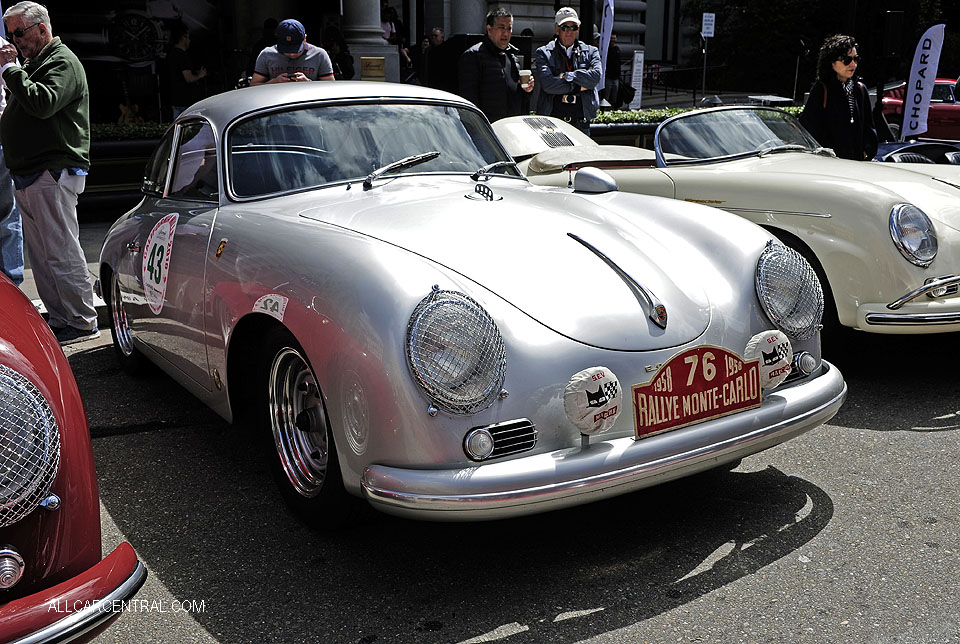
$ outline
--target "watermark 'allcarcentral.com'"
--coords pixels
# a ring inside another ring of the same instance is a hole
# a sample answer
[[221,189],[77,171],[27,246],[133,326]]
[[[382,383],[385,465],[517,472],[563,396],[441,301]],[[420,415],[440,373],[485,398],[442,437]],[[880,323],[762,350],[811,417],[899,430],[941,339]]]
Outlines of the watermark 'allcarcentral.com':
[[75,613],[84,611],[144,613],[148,612],[167,613],[204,613],[206,609],[205,600],[171,600],[157,599],[153,600],[141,599],[115,600],[63,600],[53,601],[48,604],[47,612],[64,613]]

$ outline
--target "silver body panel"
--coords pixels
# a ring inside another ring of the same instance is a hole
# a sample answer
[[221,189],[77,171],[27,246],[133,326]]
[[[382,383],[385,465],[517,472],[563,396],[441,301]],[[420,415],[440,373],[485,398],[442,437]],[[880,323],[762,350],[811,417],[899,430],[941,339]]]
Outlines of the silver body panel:
[[[149,195],[108,233],[101,255],[101,280],[118,273],[137,348],[226,419],[235,420],[235,365],[260,347],[247,330],[263,324],[284,326],[301,345],[316,376],[332,427],[346,490],[383,506],[383,498],[423,493],[422,477],[434,477],[427,493],[461,500],[477,493],[475,482],[489,472],[498,494],[513,498],[494,511],[445,513],[431,518],[494,518],[590,500],[570,482],[643,465],[644,473],[630,478],[652,482],[685,474],[769,447],[823,422],[836,413],[846,391],[839,373],[831,366],[765,395],[762,407],[648,439],[647,446],[663,446],[663,465],[656,466],[642,440],[633,448],[633,416],[628,410],[578,458],[567,457],[571,469],[557,474],[549,505],[521,498],[529,480],[552,484],[542,465],[581,448],[581,434],[563,413],[563,389],[574,373],[601,364],[616,373],[629,400],[628,387],[649,381],[657,366],[688,347],[710,344],[742,354],[751,336],[774,327],[759,304],[754,284],[757,259],[771,235],[738,217],[714,210],[719,226],[703,226],[704,206],[620,193],[589,195],[532,186],[520,176],[470,177],[470,173],[418,173],[414,167],[406,174],[378,179],[368,191],[356,181],[255,200],[231,200],[229,186],[221,182],[219,204],[190,204]],[[405,333],[411,313],[433,286],[467,293],[487,310],[503,336],[507,359],[505,387],[509,395],[474,415],[427,414],[431,402],[410,377],[405,355]],[[383,83],[338,84],[336,93],[318,83],[296,88],[254,88],[203,101],[181,117],[180,124],[202,114],[222,134],[237,117],[301,102],[360,100],[425,100],[473,110],[455,96]],[[535,423],[540,436],[533,450],[478,465],[464,456],[463,439],[470,429],[523,418]],[[164,216],[178,216],[162,310],[156,314],[145,300],[142,265],[145,240]],[[652,323],[626,281],[568,233],[590,241],[663,302],[671,316],[665,330]],[[793,344],[819,357],[819,337]],[[491,191],[493,200],[472,198],[480,183]],[[639,487],[603,484],[607,494]],[[389,511],[404,513],[410,504],[389,502]],[[623,454],[605,466],[603,453]],[[694,458],[681,457],[692,449],[702,452]],[[283,303],[269,311],[264,301]]]

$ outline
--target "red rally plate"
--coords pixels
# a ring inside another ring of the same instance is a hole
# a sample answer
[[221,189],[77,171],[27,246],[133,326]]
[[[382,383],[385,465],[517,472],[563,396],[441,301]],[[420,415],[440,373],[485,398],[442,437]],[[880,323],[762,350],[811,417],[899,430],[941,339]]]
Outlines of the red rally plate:
[[761,392],[759,359],[745,360],[735,353],[721,347],[705,345],[682,351],[660,366],[654,378],[646,384],[633,385],[632,391],[636,438],[641,438],[761,406]]

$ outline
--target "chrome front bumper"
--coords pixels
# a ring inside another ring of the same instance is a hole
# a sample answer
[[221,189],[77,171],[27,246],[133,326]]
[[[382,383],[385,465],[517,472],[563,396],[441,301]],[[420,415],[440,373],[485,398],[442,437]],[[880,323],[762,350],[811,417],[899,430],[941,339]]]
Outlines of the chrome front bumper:
[[[914,306],[912,310],[902,311],[904,306],[940,289],[945,289],[948,295],[954,295],[960,286],[960,276],[950,275],[928,280],[924,285],[887,304],[881,311],[876,305],[862,305],[860,317],[863,323],[863,328],[868,329],[872,326],[907,327],[914,327],[960,325],[960,311],[957,307],[955,299],[939,299],[944,296],[930,297],[920,307]],[[953,329],[937,329],[945,332]],[[949,310],[936,310],[945,307]]]
[[814,428],[834,417],[846,395],[847,387],[838,369],[824,361],[815,376],[789,386],[785,385],[764,396],[762,407],[639,440],[630,437],[604,440],[602,435],[593,437],[589,444],[537,455],[457,469],[435,470],[412,470],[379,465],[367,466],[361,480],[362,494],[374,507],[387,513],[427,520],[448,521],[498,519],[567,507],[619,495],[712,468],[772,447]]

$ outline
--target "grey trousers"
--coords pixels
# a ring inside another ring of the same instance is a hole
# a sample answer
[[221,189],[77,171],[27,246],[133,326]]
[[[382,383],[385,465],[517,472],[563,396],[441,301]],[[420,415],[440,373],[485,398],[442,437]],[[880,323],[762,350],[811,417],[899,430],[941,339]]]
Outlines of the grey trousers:
[[25,244],[39,296],[49,315],[49,322],[52,327],[71,327],[89,331],[97,326],[97,314],[94,304],[91,280],[85,257],[79,241],[79,228],[76,210],[78,196],[85,188],[85,176],[69,175],[64,169],[58,181],[45,171],[31,186],[15,191],[16,202],[21,212]]

